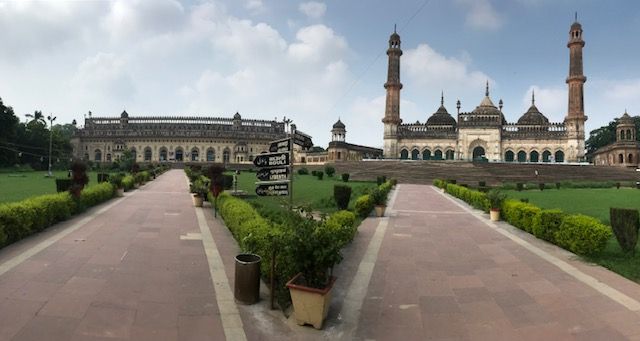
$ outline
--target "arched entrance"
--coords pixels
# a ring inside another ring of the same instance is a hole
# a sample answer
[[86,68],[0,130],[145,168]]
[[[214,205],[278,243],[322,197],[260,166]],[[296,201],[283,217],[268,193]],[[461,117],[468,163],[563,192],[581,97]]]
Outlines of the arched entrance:
[[400,159],[408,159],[408,154],[409,154],[407,150],[403,149],[400,154]]
[[539,162],[539,153],[536,151],[532,151],[530,154],[530,162]]
[[175,160],[181,162],[183,161],[184,155],[183,149],[180,147],[179,147],[175,149]]
[[508,162],[513,162],[515,157],[513,151],[507,151],[505,154],[505,161]]
[[555,162],[564,162],[564,153],[561,151],[556,151],[555,156]]
[[431,157],[431,151],[427,149],[423,151],[422,156],[423,160],[429,160]]
[[517,161],[520,162],[526,162],[526,152],[524,151],[519,151],[517,155]]
[[159,161],[167,161],[167,149],[165,147],[161,147],[159,153]]
[[454,151],[452,150],[447,150],[445,153],[446,159],[449,160],[453,160],[454,158]]
[[547,150],[543,152],[542,156],[543,162],[550,162],[551,154],[551,152]]
[[434,156],[435,160],[441,160],[443,159],[442,155],[443,155],[441,150],[437,149],[439,150],[436,150]]
[[413,149],[411,153],[411,159],[414,160],[418,160],[419,158],[419,151],[417,149]]
[[483,147],[479,146],[478,146],[474,148],[472,154],[473,160],[476,160],[481,159],[485,157],[485,150]]

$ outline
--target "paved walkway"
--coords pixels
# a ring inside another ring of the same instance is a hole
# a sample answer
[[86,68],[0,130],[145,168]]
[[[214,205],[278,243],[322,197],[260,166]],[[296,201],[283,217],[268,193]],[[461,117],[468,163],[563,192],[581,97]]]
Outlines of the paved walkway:
[[585,264],[569,253],[504,224],[493,224],[482,214],[428,186],[400,185],[393,193],[387,218],[366,218],[352,244],[344,250],[344,259],[335,272],[338,278],[328,319],[322,331],[296,325],[279,311],[268,309],[268,292],[263,284],[260,303],[252,306],[234,305],[229,295],[233,285],[234,257],[240,250],[221,220],[214,218],[210,209],[193,209],[183,171],[175,169],[139,189],[0,251],[0,340],[221,340],[225,339],[272,340],[370,339],[381,340],[610,340],[640,338],[640,286],[602,268]]

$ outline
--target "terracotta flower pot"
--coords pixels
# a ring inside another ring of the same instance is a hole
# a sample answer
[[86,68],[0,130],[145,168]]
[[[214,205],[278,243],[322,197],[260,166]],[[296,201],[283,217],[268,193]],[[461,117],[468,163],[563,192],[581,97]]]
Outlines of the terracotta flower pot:
[[200,196],[196,194],[193,194],[192,196],[193,202],[195,207],[203,207],[203,198]]
[[318,289],[305,286],[297,283],[302,274],[300,272],[290,280],[286,285],[289,289],[294,309],[294,316],[298,325],[310,324],[317,329],[321,329],[329,309],[331,298],[332,289],[337,277],[331,277],[327,286],[323,289]]
[[121,197],[122,196],[124,195],[124,188],[117,188],[117,196]]
[[500,209],[493,209],[493,207],[490,211],[490,220],[493,221],[499,221],[500,219]]
[[379,217],[383,217],[385,213],[386,207],[385,205],[375,205],[376,216]]

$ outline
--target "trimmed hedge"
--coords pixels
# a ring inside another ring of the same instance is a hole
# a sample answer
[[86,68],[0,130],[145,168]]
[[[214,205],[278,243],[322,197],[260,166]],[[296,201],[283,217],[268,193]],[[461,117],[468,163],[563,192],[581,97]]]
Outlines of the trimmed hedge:
[[507,221],[514,226],[530,233],[533,233],[533,223],[534,217],[542,211],[542,210],[535,205],[515,200],[505,200],[502,206],[502,210],[501,210],[503,219]]
[[344,182],[348,182],[350,177],[350,174],[348,173],[345,173],[341,174],[342,181]]
[[595,218],[579,214],[574,215],[569,215],[564,218],[557,233],[555,234],[555,238],[558,245],[577,254],[584,255],[589,255],[600,252],[605,248],[607,241],[612,235],[611,229]]
[[0,247],[17,241],[37,232],[39,232],[52,225],[67,219],[72,215],[81,211],[86,208],[97,204],[112,198],[114,194],[114,187],[108,183],[103,183],[83,190],[79,200],[74,200],[69,192],[37,196],[20,201],[0,205]]
[[374,204],[372,199],[370,195],[368,193],[357,198],[354,205],[354,208],[357,215],[362,218],[366,218],[374,207]]
[[341,210],[347,210],[351,196],[352,190],[351,186],[343,185],[334,185],[334,199],[338,208]]
[[540,213],[535,216],[533,220],[532,233],[538,238],[554,243],[556,243],[555,239],[555,235],[558,231],[564,217],[564,213],[558,209],[550,209],[548,210],[541,210]]
[[475,208],[483,210],[484,212],[488,212],[490,208],[490,202],[487,197],[485,193],[470,189],[459,185],[448,183],[446,186],[445,191],[453,196],[458,198],[468,203]]
[[625,252],[634,252],[635,250],[638,239],[639,221],[639,215],[638,210],[634,209],[616,208],[611,207],[610,210],[610,218],[612,229],[621,248]]
[[125,191],[127,191],[133,189],[135,184],[135,180],[133,176],[131,175],[126,175],[122,180],[122,184]]

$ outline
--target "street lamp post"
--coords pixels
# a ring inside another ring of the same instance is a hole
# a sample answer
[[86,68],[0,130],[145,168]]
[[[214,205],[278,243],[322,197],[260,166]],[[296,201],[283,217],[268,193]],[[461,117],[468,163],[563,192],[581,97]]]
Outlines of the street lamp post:
[[48,176],[51,177],[52,175],[52,145],[53,121],[55,121],[57,117],[52,117],[54,116],[51,115],[47,116],[48,121],[49,119],[50,125],[50,141],[48,169]]

